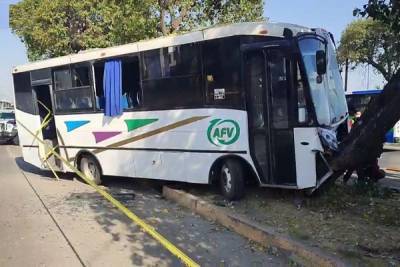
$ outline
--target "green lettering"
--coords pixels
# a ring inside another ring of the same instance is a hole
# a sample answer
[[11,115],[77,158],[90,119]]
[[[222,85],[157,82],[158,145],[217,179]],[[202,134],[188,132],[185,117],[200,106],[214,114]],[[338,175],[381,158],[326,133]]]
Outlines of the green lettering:
[[221,133],[221,137],[225,136],[227,133],[227,128],[222,128]]
[[227,133],[229,138],[231,138],[233,134],[234,130],[234,128],[229,128]]
[[219,138],[220,136],[219,128],[216,128],[213,135],[213,138]]

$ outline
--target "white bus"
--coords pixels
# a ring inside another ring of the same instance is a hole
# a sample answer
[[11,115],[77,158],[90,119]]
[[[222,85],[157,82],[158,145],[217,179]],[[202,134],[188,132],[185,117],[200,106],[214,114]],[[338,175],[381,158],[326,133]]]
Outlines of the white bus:
[[[222,192],[228,199],[238,199],[243,195],[245,183],[253,177],[263,186],[297,189],[315,189],[333,173],[329,165],[329,153],[335,146],[342,132],[346,132],[348,111],[332,38],[327,31],[288,24],[259,22],[227,25],[109,48],[92,50],[15,67],[13,71],[17,121],[32,131],[38,130],[48,111],[38,101],[52,110],[52,122],[37,135],[97,183],[101,183],[102,176],[122,176],[165,180],[204,184],[216,182],[220,184]],[[47,167],[43,160],[47,150],[23,127],[18,124],[20,143],[25,161],[41,168]],[[53,163],[57,170],[67,172],[72,170],[56,159]]]

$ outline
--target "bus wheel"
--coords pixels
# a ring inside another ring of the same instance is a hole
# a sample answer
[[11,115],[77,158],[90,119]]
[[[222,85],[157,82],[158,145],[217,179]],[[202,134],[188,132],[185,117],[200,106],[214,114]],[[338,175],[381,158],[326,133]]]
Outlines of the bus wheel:
[[80,164],[80,170],[85,176],[96,184],[98,185],[101,184],[101,171],[100,166],[97,161],[97,160],[92,157],[93,156],[84,155],[81,157]]
[[243,197],[244,193],[244,182],[243,175],[244,177],[243,167],[240,161],[236,159],[228,159],[223,162],[221,169],[220,180],[220,185],[222,193],[226,199],[230,200],[237,200]]

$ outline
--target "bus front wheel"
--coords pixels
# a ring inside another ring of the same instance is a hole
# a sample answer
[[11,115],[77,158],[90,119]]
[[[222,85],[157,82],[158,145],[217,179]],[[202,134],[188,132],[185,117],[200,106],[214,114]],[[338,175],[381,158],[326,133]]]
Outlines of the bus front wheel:
[[98,185],[101,184],[101,171],[100,166],[95,158],[91,156],[85,155],[83,155],[80,160],[80,170],[85,176],[96,184]]
[[221,167],[220,180],[220,185],[222,193],[225,197],[227,199],[231,201],[233,200],[237,200],[243,197],[244,193],[244,180],[243,178],[244,174],[243,167],[241,163],[238,159],[234,159],[226,159],[223,163]]

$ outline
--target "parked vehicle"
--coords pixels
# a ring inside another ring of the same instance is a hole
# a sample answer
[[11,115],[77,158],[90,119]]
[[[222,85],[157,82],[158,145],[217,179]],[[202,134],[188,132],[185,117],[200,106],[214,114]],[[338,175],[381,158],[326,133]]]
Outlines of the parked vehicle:
[[[348,106],[349,112],[349,119],[350,117],[349,124],[350,128],[351,128],[353,121],[364,112],[370,102],[380,94],[383,90],[362,90],[358,91],[354,91],[346,94],[346,98]],[[400,142],[400,120],[386,135],[386,142],[391,143],[395,143]]]
[[15,114],[13,110],[6,109],[4,110],[0,110],[0,142],[4,143],[5,142],[11,142],[14,144],[18,145],[19,143],[19,138],[18,138],[16,122],[15,118]]
[[[332,36],[327,31],[289,24],[257,22],[221,26],[175,36],[170,36],[109,48],[93,50],[16,67],[13,72],[17,115],[22,146],[24,160],[42,168],[47,167],[40,159],[46,155],[46,149],[29,132],[37,131],[51,109],[51,123],[37,135],[97,183],[101,182],[102,175],[128,176],[204,184],[218,182],[224,195],[229,199],[237,199],[243,196],[245,180],[252,176],[262,186],[296,189],[318,188],[333,173],[325,157],[328,146],[336,146],[341,132],[347,133],[347,107]],[[64,163],[55,161],[59,170],[71,171]]]

